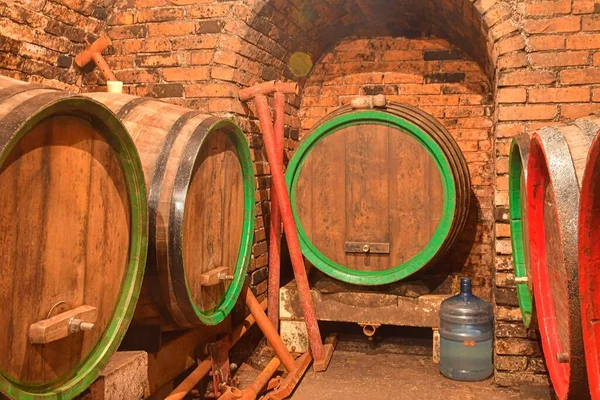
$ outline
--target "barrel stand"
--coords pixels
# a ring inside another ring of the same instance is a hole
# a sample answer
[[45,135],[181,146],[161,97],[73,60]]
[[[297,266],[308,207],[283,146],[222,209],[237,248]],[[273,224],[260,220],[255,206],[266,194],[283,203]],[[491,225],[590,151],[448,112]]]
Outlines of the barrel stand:
[[[366,336],[373,336],[377,328],[382,325],[387,325],[417,327],[427,327],[433,329],[433,347],[432,362],[439,363],[439,308],[442,301],[452,296],[452,294],[428,294],[417,297],[407,297],[394,294],[366,292],[358,289],[343,292],[329,293],[312,285],[311,294],[318,320],[322,321],[343,322],[352,322],[361,325]],[[292,281],[280,289],[280,334],[289,351],[301,353],[306,351],[309,344],[308,337],[299,304],[299,293],[294,281]]]
[[101,373],[98,379],[90,386],[89,391],[79,397],[80,400],[140,400],[150,395],[150,389],[148,373],[148,354],[143,351],[125,351],[115,353]]

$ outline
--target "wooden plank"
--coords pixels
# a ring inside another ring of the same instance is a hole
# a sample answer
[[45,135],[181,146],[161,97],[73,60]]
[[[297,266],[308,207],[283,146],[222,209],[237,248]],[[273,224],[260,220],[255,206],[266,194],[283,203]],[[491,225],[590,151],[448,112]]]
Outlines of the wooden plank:
[[[346,241],[353,242],[389,242],[389,209],[388,190],[389,186],[388,155],[388,128],[383,125],[357,125],[343,129],[346,143],[346,160],[345,164],[347,184],[345,192],[346,204]],[[376,254],[357,254],[351,253],[346,255],[346,266],[353,269],[369,271],[377,271],[389,268],[389,257]]]
[[51,318],[36,322],[30,326],[29,333],[29,341],[33,344],[44,344],[64,338],[72,334],[71,327],[72,320],[75,319],[88,323],[95,323],[97,319],[98,313],[97,308],[85,305],[62,313]]

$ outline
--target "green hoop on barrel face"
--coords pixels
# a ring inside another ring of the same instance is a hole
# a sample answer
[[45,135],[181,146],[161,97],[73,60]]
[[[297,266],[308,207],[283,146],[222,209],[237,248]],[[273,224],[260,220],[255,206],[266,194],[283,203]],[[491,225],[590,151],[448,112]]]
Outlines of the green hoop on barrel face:
[[[255,197],[254,172],[251,154],[247,141],[240,127],[230,120],[215,119],[215,123],[208,121],[205,131],[197,131],[198,135],[193,135],[189,140],[194,144],[189,146],[190,156],[193,154],[197,155],[206,138],[217,131],[223,130],[234,145],[239,163],[242,171],[244,202],[244,218],[242,228],[240,246],[236,263],[234,277],[224,294],[220,303],[212,309],[206,310],[200,308],[195,301],[183,269],[183,260],[179,260],[180,272],[184,279],[185,294],[195,316],[203,323],[207,325],[215,325],[223,321],[231,312],[237,301],[243,287],[252,252],[255,218]],[[176,207],[178,203],[183,205],[188,186],[176,190],[181,192],[180,195],[174,194],[172,202],[172,215],[182,221],[185,217],[185,207]],[[181,181],[189,184],[195,161],[177,171],[181,176]],[[172,243],[175,248],[182,248],[184,240],[181,229],[178,237],[172,236]],[[183,254],[180,250],[177,254]]]
[[[524,240],[529,240],[526,237],[526,222],[523,218],[522,207],[522,202],[527,200],[527,196],[522,191],[521,181],[523,173],[526,176],[527,165],[526,164],[529,150],[529,137],[526,133],[513,139],[510,149],[509,162],[509,206],[511,237],[511,241],[513,256],[514,273],[516,278],[529,278],[527,271],[526,260],[527,258]],[[527,283],[517,283],[516,288],[517,296],[522,316],[523,323],[528,327],[531,323],[533,308],[533,297],[530,289]]]
[[[441,148],[428,134],[418,127],[393,114],[377,111],[359,111],[339,115],[329,120],[320,126],[308,137],[301,143],[290,162],[286,176],[287,186],[290,193],[291,205],[298,231],[301,249],[306,258],[317,268],[323,272],[341,281],[361,285],[381,285],[391,283],[405,278],[418,271],[435,257],[443,245],[451,229],[456,208],[456,183],[449,163]],[[444,191],[444,203],[440,221],[435,232],[427,245],[423,248],[413,257],[401,264],[384,271],[359,271],[350,269],[335,262],[326,256],[310,241],[298,215],[296,203],[296,188],[303,165],[308,156],[320,140],[344,128],[361,124],[377,124],[396,128],[409,135],[423,146],[434,160],[439,171]]]
[[4,163],[15,145],[38,124],[48,117],[64,115],[79,116],[91,122],[103,135],[114,151],[119,161],[123,175],[127,184],[129,205],[131,213],[130,237],[131,241],[127,267],[113,315],[104,333],[85,359],[75,366],[70,374],[40,385],[33,385],[15,381],[0,373],[0,391],[13,398],[24,399],[70,399],[80,394],[93,383],[118,347],[124,336],[131,320],[139,295],[145,268],[148,238],[148,219],[146,193],[143,171],[137,151],[131,138],[122,124],[107,108],[92,99],[76,96],[68,96],[60,91],[49,95],[41,95],[30,100],[42,99],[47,96],[48,102],[20,124],[8,143],[0,143],[0,166]]

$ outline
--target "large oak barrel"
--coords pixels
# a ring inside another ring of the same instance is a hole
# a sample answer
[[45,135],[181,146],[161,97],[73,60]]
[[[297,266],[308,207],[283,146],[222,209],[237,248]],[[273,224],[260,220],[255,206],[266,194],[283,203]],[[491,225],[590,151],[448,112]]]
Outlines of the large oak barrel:
[[160,325],[163,330],[206,324],[213,325],[222,321],[231,311],[240,293],[251,256],[254,228],[254,176],[251,156],[247,142],[240,128],[231,120],[215,117],[165,102],[121,94],[93,93],[88,95],[112,109],[128,130],[139,152],[147,182],[149,211],[149,254],[145,282],[133,322],[142,325]]
[[561,399],[584,399],[589,397],[582,335],[578,275],[578,216],[580,188],[589,147],[597,131],[596,125],[585,119],[580,119],[569,125],[544,128],[533,134],[530,146],[527,182],[527,213],[530,242],[530,256],[537,318],[544,354],[550,377],[557,395]]
[[349,106],[343,107],[326,117],[300,144],[291,161],[287,173],[287,182],[302,249],[305,256],[313,265],[328,275],[345,282],[363,285],[382,285],[400,280],[435,262],[454,242],[464,226],[469,208],[470,194],[470,180],[466,162],[458,146],[447,130],[433,117],[413,107],[390,102],[384,109],[355,111]]
[[12,398],[73,398],[92,383],[119,345],[132,317],[142,282],[147,248],[147,205],[143,173],[135,147],[126,130],[110,110],[91,99],[44,87],[0,77],[0,223],[0,391]]
[[512,139],[509,157],[509,204],[512,254],[517,296],[524,324],[529,327],[532,321],[533,305],[532,287],[533,281],[530,265],[529,254],[529,235],[527,225],[527,198],[526,194],[527,174],[527,164],[529,156],[529,150],[530,136],[525,132]]
[[600,117],[594,117],[589,120],[590,132],[596,131],[596,136],[590,148],[581,188],[579,211],[579,232],[578,236],[579,252],[579,283],[583,333],[586,361],[591,394],[594,400],[600,399],[600,331],[599,327],[600,315],[600,135],[597,134],[600,129]]

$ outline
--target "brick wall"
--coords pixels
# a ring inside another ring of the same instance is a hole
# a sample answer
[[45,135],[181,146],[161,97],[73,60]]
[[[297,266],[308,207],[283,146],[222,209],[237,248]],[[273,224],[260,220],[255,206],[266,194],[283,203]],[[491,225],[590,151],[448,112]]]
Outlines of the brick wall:
[[[467,156],[480,206],[478,221],[470,226],[478,234],[478,244],[462,272],[474,275],[483,274],[483,288],[491,277],[491,289],[496,315],[496,382],[502,385],[547,382],[534,332],[523,327],[516,301],[511,261],[510,232],[506,221],[493,221],[507,206],[507,155],[512,135],[600,110],[600,0],[408,0],[404,2],[340,0],[117,0],[105,25],[106,11],[113,7],[112,1],[58,0],[28,0],[7,3],[0,0],[0,73],[28,80],[41,81],[74,89],[95,90],[104,84],[97,73],[84,75],[71,66],[71,59],[83,46],[83,36],[107,32],[114,42],[107,59],[130,93],[158,97],[204,111],[234,117],[246,131],[255,156],[257,177],[257,228],[251,278],[258,293],[264,293],[267,259],[264,227],[268,221],[269,173],[253,107],[237,101],[237,89],[268,79],[297,79],[303,88],[302,96],[290,98],[286,110],[286,148],[291,152],[302,129],[309,129],[317,118],[357,93],[384,90],[391,98],[420,106],[439,118],[452,131]],[[309,54],[316,66],[307,78],[295,78],[288,66],[291,55],[299,51]],[[430,73],[464,74],[464,80],[454,83],[425,81]],[[461,59],[424,61],[428,51],[459,55]],[[481,121],[481,126],[458,126],[469,121]],[[419,81],[406,81],[406,68]]]
[[0,0],[0,74],[27,81],[37,82],[67,90],[79,91],[81,84],[81,73],[73,62],[73,57],[85,48],[85,39],[92,41],[105,30],[105,21],[112,6],[113,0]]

